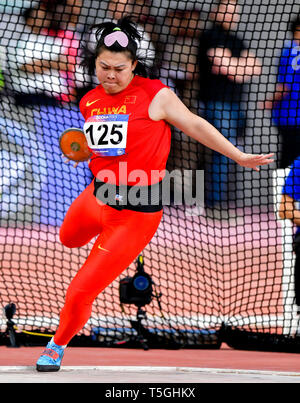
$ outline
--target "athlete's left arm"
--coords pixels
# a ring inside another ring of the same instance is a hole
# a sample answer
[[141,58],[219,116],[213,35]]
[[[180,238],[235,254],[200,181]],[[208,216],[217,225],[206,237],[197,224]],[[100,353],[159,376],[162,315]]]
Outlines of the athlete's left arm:
[[230,142],[213,126],[203,118],[191,112],[182,102],[173,91],[167,88],[162,88],[153,99],[149,107],[149,115],[152,120],[164,120],[176,127],[187,135],[195,139],[207,147],[224,155],[233,160],[240,165],[246,167],[259,171],[259,166],[268,164],[274,161],[270,158],[275,154],[260,155],[252,154],[247,154],[241,151]]

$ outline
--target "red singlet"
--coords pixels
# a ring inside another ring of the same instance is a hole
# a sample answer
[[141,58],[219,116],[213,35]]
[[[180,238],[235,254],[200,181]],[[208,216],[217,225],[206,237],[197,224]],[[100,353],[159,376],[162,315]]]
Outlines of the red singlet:
[[[106,94],[101,84],[86,94],[82,99],[80,103],[80,110],[86,121],[91,116],[111,114],[122,114],[129,115],[126,150],[125,154],[117,157],[100,157],[93,154],[90,165],[90,168],[95,177],[100,171],[109,170],[113,171],[116,178],[116,184],[138,185],[149,185],[158,182],[157,178],[151,181],[151,171],[164,171],[169,153],[171,142],[171,133],[169,125],[164,120],[156,121],[151,120],[148,113],[149,106],[154,97],[161,89],[167,87],[161,81],[144,78],[139,76],[135,76],[127,88],[116,94],[112,95]],[[141,170],[146,173],[148,179],[147,183],[142,182],[143,177],[138,180],[132,180],[128,175],[134,170]],[[127,174],[124,170],[124,162],[126,162]]]

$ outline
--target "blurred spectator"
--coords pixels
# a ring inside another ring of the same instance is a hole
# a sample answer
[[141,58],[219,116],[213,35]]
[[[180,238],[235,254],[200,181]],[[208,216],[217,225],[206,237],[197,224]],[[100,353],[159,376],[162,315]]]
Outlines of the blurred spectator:
[[52,19],[53,23],[58,21],[60,29],[70,29],[75,28],[78,22],[78,18],[80,15],[82,7],[82,0],[40,0],[40,6],[48,10],[48,12],[52,14]]
[[[153,67],[156,53],[155,47],[152,41],[152,35],[154,22],[153,18],[149,15],[150,9],[150,1],[146,0],[110,0],[108,4],[106,15],[108,19],[112,19],[116,21],[126,15],[130,15],[132,20],[137,23],[139,32],[142,38],[139,44],[139,51],[140,59],[144,59],[145,65],[150,69]],[[81,92],[82,96],[91,89],[98,85],[98,80],[95,74],[90,78],[85,71],[83,80],[85,84]],[[92,50],[96,43],[95,34],[92,30],[92,33],[88,32],[86,34],[86,42],[84,46]]]
[[[296,231],[294,237],[294,251],[296,255],[294,276],[295,280],[295,288],[296,304],[300,310],[300,206],[300,155],[295,160],[292,165],[288,176],[285,182],[282,193],[282,198],[279,210],[279,214],[280,218],[285,219],[290,219],[296,227]],[[299,154],[299,148],[298,150],[298,156]]]
[[45,184],[47,180],[46,157],[44,142],[39,141],[37,133],[28,129],[24,123],[4,117],[0,117],[0,141],[1,145],[0,154],[0,226],[12,225],[14,220],[24,222],[28,221],[33,222],[39,222],[41,213],[41,196],[42,188]]
[[300,16],[297,16],[292,22],[290,27],[292,39],[286,42],[282,51],[279,63],[277,81],[275,92],[270,96],[268,96],[266,101],[259,105],[265,109],[272,109],[272,114],[273,120],[278,128],[280,138],[280,142],[282,146],[281,157],[279,163],[279,168],[285,168],[289,166],[299,154],[300,146]]
[[[202,28],[200,17],[200,10],[193,9],[180,9],[172,10],[167,13],[164,26],[168,29],[167,41],[163,50],[162,63],[159,73],[160,79],[174,91],[182,100],[188,108],[198,114],[199,74],[197,60],[200,33]],[[199,151],[202,146],[196,141],[173,127],[172,139],[172,143],[167,165],[168,172],[174,171],[182,176],[184,170],[191,170],[195,172],[199,166],[198,161],[198,157]],[[183,191],[187,194],[191,194],[191,189],[193,185],[193,178],[185,178]],[[180,188],[176,190],[180,193]]]
[[144,58],[147,66],[152,67],[154,62],[155,56],[155,47],[153,43],[153,38],[151,37],[153,30],[153,23],[154,25],[153,17],[150,16],[150,1],[146,0],[110,0],[108,5],[109,17],[115,20],[118,20],[126,15],[130,15],[134,21],[138,24],[138,29],[142,37],[139,48],[139,53],[140,57]]
[[166,25],[169,29],[168,42],[165,47],[160,75],[161,80],[174,90],[183,101],[189,108],[196,107],[194,100],[197,100],[199,92],[199,76],[197,58],[199,43],[199,38],[203,24],[200,19],[200,11],[192,9],[186,10],[173,10],[168,13],[166,17]]
[[151,0],[110,0],[108,6],[109,16],[117,21],[126,15],[130,15],[131,19],[143,26],[144,28],[143,30],[151,36],[152,31],[152,27],[155,22],[155,18],[150,15],[151,4]]
[[[43,180],[33,198],[34,207],[39,202],[40,214],[39,219],[41,223],[49,225],[60,225],[71,201],[78,196],[82,190],[82,186],[87,184],[91,179],[91,173],[86,163],[76,169],[76,174],[64,163],[59,146],[59,138],[62,131],[70,127],[83,127],[84,121],[78,107],[73,101],[77,101],[77,96],[78,51],[80,43],[76,30],[76,25],[80,10],[81,1],[68,0],[54,4],[43,4],[25,11],[26,28],[21,31],[20,37],[9,46],[9,64],[12,90],[17,104],[17,111],[24,112],[19,106],[27,107],[24,115],[32,117],[32,123],[34,136],[27,132],[36,142],[44,154],[38,153],[39,161],[30,165],[31,161],[26,157],[26,170],[32,169],[33,174],[38,178],[40,166],[44,167]],[[21,187],[28,186],[27,181],[24,186],[14,179],[14,159],[23,162],[20,155],[11,157],[10,165],[2,168],[6,177],[2,187],[7,194],[7,200],[11,202],[19,201],[15,196],[17,186]],[[21,144],[25,143],[24,136],[14,129],[16,140]],[[29,152],[38,151],[32,140],[29,147]],[[14,147],[9,137],[7,142],[9,147]],[[12,122],[12,127],[17,128],[17,122]],[[10,189],[14,192],[12,196],[8,195]],[[5,159],[10,157],[4,154]],[[27,131],[25,126],[22,131]]]
[[62,71],[61,73],[69,84],[72,89],[74,96],[75,94],[77,105],[85,93],[87,84],[90,80],[90,77],[85,73],[80,65],[80,44],[83,40],[82,33],[77,31],[77,26],[81,12],[83,3],[83,0],[43,0],[46,2],[50,3],[49,10],[52,10],[52,21],[59,21],[59,29],[65,31],[65,35],[69,40],[67,44],[68,63],[70,64],[72,68],[66,72]]
[[[42,4],[34,8],[30,8],[25,11],[23,16],[26,23],[25,28],[18,41],[16,47],[10,46],[8,54],[8,67],[10,71],[11,81],[11,85],[17,105],[57,105],[61,101],[67,102],[74,101],[76,94],[75,90],[76,84],[75,74],[79,41],[76,37],[75,31],[69,29],[69,20],[66,18],[58,25],[56,21],[61,21],[54,18],[54,10],[46,9]],[[71,7],[69,11],[65,16],[70,15]]]
[[[261,64],[252,52],[248,50],[246,45],[235,30],[241,13],[239,5],[233,0],[222,0],[213,5],[210,17],[213,23],[212,27],[203,32],[200,39],[199,49],[200,89],[200,98],[205,104],[205,118],[226,136],[236,146],[238,134],[245,130],[246,120],[246,114],[242,111],[241,104],[245,84],[251,80],[252,76],[261,74]],[[228,183],[231,163],[227,158],[215,152],[211,155],[207,152],[205,156],[206,161],[205,170],[206,186],[205,191],[206,205],[212,207],[220,204],[227,205],[229,190]]]

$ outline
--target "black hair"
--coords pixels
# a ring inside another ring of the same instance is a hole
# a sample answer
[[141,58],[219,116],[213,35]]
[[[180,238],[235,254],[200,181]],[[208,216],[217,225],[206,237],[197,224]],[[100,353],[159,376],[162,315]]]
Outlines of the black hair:
[[[113,52],[127,52],[134,63],[137,59],[138,63],[133,73],[144,77],[148,76],[147,68],[144,62],[137,56],[138,44],[141,39],[141,36],[136,27],[136,24],[131,20],[129,16],[125,16],[116,23],[112,22],[104,22],[99,24],[95,24],[90,27],[88,31],[95,32],[96,46],[92,49],[86,46],[82,47],[82,60],[81,65],[86,68],[89,74],[93,76],[95,69],[95,62],[101,51],[106,50]],[[115,28],[118,28],[128,36],[128,44],[125,48],[116,42],[109,47],[105,45],[104,40],[105,37],[113,32]]]

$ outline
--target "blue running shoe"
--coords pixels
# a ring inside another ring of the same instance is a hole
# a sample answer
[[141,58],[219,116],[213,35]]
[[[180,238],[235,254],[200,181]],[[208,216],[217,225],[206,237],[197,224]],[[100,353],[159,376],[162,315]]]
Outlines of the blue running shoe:
[[60,369],[61,361],[63,357],[64,353],[64,347],[56,345],[52,340],[47,344],[47,345],[45,349],[42,353],[36,364],[36,367],[37,371],[42,372],[52,372],[57,371]]

